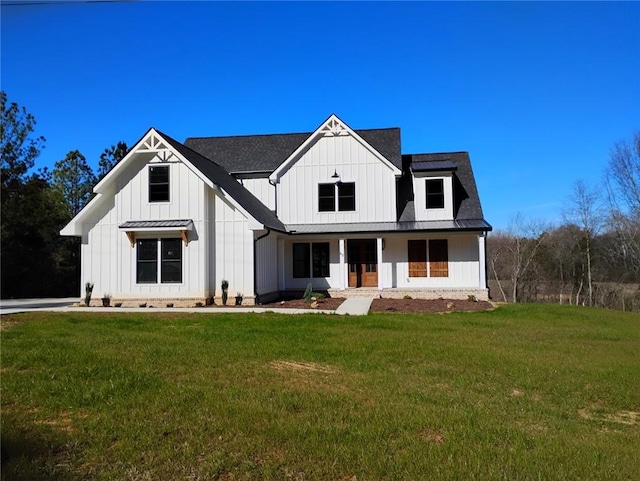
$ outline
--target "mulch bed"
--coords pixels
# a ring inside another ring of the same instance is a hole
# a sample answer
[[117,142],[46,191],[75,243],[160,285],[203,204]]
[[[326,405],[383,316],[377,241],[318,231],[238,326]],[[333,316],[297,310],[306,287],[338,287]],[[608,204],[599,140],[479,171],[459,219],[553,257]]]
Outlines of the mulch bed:
[[[305,309],[316,310],[311,308],[311,305],[303,299],[290,299],[266,304],[262,304],[258,307],[273,308],[286,308]],[[344,298],[334,298],[328,297],[323,299],[318,300],[318,305],[317,310],[334,310],[338,308],[345,300]]]
[[370,312],[387,312],[410,313],[434,313],[455,312],[466,311],[464,312],[488,310],[494,308],[491,303],[484,301],[477,301],[442,299],[429,300],[423,299],[384,299],[374,299],[371,306]]
[[[485,301],[452,300],[442,299],[431,300],[419,299],[374,299],[371,306],[370,312],[424,313],[438,313],[460,311],[480,311],[492,309],[493,305]],[[283,308],[312,309],[311,306],[302,299],[291,299],[262,305],[259,307],[274,308]],[[346,300],[343,298],[325,298],[319,300],[317,309],[322,310],[334,310]]]

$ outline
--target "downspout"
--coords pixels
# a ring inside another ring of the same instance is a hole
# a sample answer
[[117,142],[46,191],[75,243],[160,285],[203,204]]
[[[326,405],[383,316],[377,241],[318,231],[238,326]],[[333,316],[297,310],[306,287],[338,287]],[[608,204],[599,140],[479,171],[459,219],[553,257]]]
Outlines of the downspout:
[[278,217],[277,200],[277,182],[273,182],[269,179],[268,181],[270,185],[274,186],[274,201],[275,213],[276,217]]
[[266,237],[271,233],[271,229],[265,226],[267,232],[264,234],[254,239],[253,254],[254,278],[254,301],[257,306],[259,303],[259,296],[257,292],[257,245],[258,241]]
[[488,298],[491,299],[491,290],[489,285],[489,281],[487,251],[487,240],[488,240],[487,236],[488,232],[484,230],[483,235],[484,239],[484,253],[485,263],[484,261],[485,267],[485,286],[486,284]]

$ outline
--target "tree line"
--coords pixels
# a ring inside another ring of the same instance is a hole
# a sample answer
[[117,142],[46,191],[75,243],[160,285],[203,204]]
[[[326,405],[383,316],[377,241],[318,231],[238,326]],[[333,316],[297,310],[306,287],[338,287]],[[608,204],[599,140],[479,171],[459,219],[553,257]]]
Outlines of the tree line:
[[602,184],[596,186],[577,180],[563,210],[561,225],[549,225],[542,221],[533,221],[517,216],[506,229],[492,233],[487,240],[487,266],[493,299],[509,302],[547,302],[594,306],[626,310],[640,311],[640,130],[631,139],[618,142],[611,150]]
[[[627,310],[640,310],[640,134],[639,130],[631,140],[618,143],[612,148],[602,187],[590,186],[581,181],[576,182],[563,211],[563,223],[554,226],[517,216],[507,229],[490,233],[487,242],[487,268],[493,299],[508,302],[548,302],[598,306]],[[94,173],[81,151],[73,150],[56,162],[52,172],[45,168],[33,171],[35,162],[46,143],[45,137],[35,135],[36,118],[15,102],[8,103],[6,92],[0,91],[1,220],[0,237],[1,280],[0,293],[2,298],[56,296],[74,296],[79,293],[80,239],[75,237],[61,237],[58,232],[91,200],[93,187],[129,151],[126,143],[121,141],[105,149],[98,160],[98,170]]]
[[114,165],[126,155],[128,149],[126,143],[120,142],[105,149],[98,160],[98,172],[94,173],[83,154],[77,150],[70,151],[64,158],[57,161],[53,169],[41,168],[34,172],[35,162],[46,143],[45,137],[35,135],[36,119],[26,108],[8,100],[5,92],[0,92],[0,153],[1,157],[0,176],[0,207],[1,211],[0,244],[1,274],[0,297],[8,298],[76,296],[80,291],[80,239],[75,237],[60,237],[59,232],[86,204],[92,197],[92,188]]

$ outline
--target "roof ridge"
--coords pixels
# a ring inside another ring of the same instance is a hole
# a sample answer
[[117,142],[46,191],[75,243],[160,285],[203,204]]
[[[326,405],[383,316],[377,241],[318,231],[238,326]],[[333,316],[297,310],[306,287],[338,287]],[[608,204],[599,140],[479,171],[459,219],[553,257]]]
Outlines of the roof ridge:
[[[237,138],[258,137],[281,136],[308,135],[307,136],[312,135],[315,131],[310,132],[289,132],[277,133],[255,134],[226,135],[218,136],[215,135],[211,136],[190,136],[185,140],[208,139],[230,139]],[[382,130],[400,130],[400,127],[383,127],[381,128],[353,129],[356,132],[381,131]]]

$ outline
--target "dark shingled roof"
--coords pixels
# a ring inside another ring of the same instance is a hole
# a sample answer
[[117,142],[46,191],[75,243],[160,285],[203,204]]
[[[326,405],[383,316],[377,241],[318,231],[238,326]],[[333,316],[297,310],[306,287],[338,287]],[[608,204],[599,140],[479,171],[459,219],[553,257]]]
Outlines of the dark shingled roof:
[[[402,155],[405,168],[412,168],[413,163],[421,165],[432,162],[436,163],[447,162],[456,167],[453,175],[454,183],[454,221],[481,221],[485,222],[472,168],[468,152],[451,152],[449,153],[417,154]],[[401,221],[410,221],[415,220],[415,214],[413,200],[408,200],[404,206],[399,219]],[[487,224],[489,231],[492,227]]]
[[240,204],[246,211],[267,228],[285,232],[285,227],[272,211],[267,207],[223,168],[216,163],[206,158],[162,132],[157,131],[165,140],[191,163],[210,180],[221,188]]
[[[197,152],[205,157],[213,160],[232,174],[255,172],[263,173],[265,177],[272,172],[294,152],[300,145],[306,141],[313,132],[303,133],[239,136],[219,137],[195,137],[187,138],[184,145]],[[402,169],[402,163],[400,147],[400,128],[395,128],[355,130],[358,135],[398,168]]]
[[415,172],[440,171],[449,171],[456,170],[457,166],[449,160],[443,160],[439,161],[415,161],[411,163],[411,170]]

